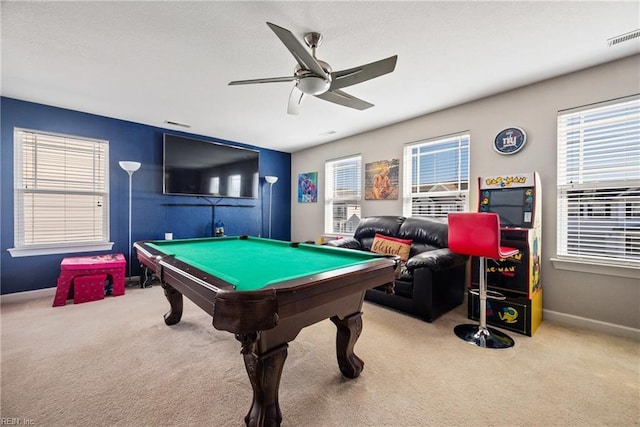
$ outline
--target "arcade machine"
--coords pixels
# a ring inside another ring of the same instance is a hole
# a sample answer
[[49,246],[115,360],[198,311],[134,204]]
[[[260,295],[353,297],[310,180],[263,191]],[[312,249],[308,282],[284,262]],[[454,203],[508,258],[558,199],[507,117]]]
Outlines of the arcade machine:
[[[479,212],[494,212],[499,215],[501,224],[501,245],[518,248],[520,252],[515,256],[497,261],[487,260],[487,287],[489,295],[497,293],[506,298],[487,298],[487,324],[532,336],[542,321],[542,288],[540,280],[541,242],[541,187],[538,172],[517,174],[485,177],[479,177]],[[470,293],[468,303],[468,317],[477,320],[479,316],[479,297]],[[478,260],[475,256],[472,260],[472,286],[478,286]]]

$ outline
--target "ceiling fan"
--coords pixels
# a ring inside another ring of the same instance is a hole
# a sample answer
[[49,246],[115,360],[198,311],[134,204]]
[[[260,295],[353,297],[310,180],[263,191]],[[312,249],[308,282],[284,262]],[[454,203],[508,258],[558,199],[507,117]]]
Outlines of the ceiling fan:
[[290,94],[287,113],[297,115],[300,107],[305,96],[311,95],[330,102],[359,110],[364,110],[375,105],[350,95],[340,89],[357,84],[394,71],[397,59],[397,55],[361,66],[334,72],[327,63],[316,58],[316,50],[322,41],[322,34],[315,32],[306,33],[303,40],[311,50],[311,53],[301,44],[289,30],[268,22],[268,25],[292,54],[298,63],[295,67],[293,76],[232,81],[228,85],[238,85],[294,81],[295,85]]

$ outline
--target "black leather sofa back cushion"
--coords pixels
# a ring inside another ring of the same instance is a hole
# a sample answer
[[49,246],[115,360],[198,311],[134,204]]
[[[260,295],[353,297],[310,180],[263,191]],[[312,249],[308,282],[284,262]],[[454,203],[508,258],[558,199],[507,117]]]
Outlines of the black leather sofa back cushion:
[[417,252],[424,252],[417,246],[424,246],[424,250],[436,249],[448,247],[448,226],[446,218],[437,218],[409,217],[403,222],[398,232],[395,236],[401,239],[411,239],[416,247]]
[[395,216],[378,216],[374,217],[362,218],[354,235],[354,238],[360,241],[364,249],[370,251],[376,232],[386,236],[397,237],[402,223],[407,220],[403,217]]

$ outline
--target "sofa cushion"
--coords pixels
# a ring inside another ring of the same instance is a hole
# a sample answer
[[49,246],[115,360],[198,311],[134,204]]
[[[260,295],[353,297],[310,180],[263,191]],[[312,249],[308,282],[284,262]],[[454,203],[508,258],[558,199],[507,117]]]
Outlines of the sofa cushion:
[[376,216],[374,217],[368,217],[361,219],[355,232],[353,237],[359,241],[360,241],[364,250],[370,250],[376,233],[388,236],[398,237],[398,232],[402,223],[404,222],[405,218],[400,216]]
[[388,255],[398,255],[404,263],[408,260],[411,248],[412,241],[383,235],[376,232],[371,248],[371,252]]
[[448,226],[446,218],[409,217],[403,222],[397,234],[392,235],[402,239],[409,239],[413,240],[414,244],[421,243],[432,247],[441,248],[448,247]]
[[433,271],[440,271],[449,270],[466,264],[469,258],[467,255],[460,254],[452,252],[448,247],[435,250],[429,251],[418,254],[410,258],[406,264],[407,269],[412,272],[417,269],[426,268],[430,269]]
[[328,240],[325,244],[329,246],[338,247],[349,249],[362,250],[364,249],[359,241],[351,237],[347,237],[342,239]]
[[435,250],[442,249],[441,248],[431,245],[414,241],[412,245],[411,251],[410,258],[421,253]]

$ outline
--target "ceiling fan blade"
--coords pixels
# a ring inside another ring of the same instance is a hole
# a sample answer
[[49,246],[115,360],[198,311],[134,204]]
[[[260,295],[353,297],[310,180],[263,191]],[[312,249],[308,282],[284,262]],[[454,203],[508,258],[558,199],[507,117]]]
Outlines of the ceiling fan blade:
[[375,105],[355,97],[347,93],[340,90],[333,90],[315,96],[326,101],[332,102],[341,105],[359,110],[364,110],[372,107]]
[[291,115],[298,115],[301,106],[304,98],[305,94],[295,86],[294,86],[291,92],[289,99],[287,113]]
[[244,80],[232,81],[227,85],[237,85],[254,84],[263,83],[284,82],[288,82],[296,80],[296,76],[289,76],[287,77],[266,78],[258,79]]
[[315,59],[307,50],[290,31],[271,23],[267,22],[267,24],[274,32],[292,54],[301,67],[319,76],[327,77],[327,74],[325,71]]
[[363,82],[394,71],[397,60],[397,55],[391,57],[354,68],[338,71],[332,73],[332,82],[329,90],[334,90],[339,89]]

